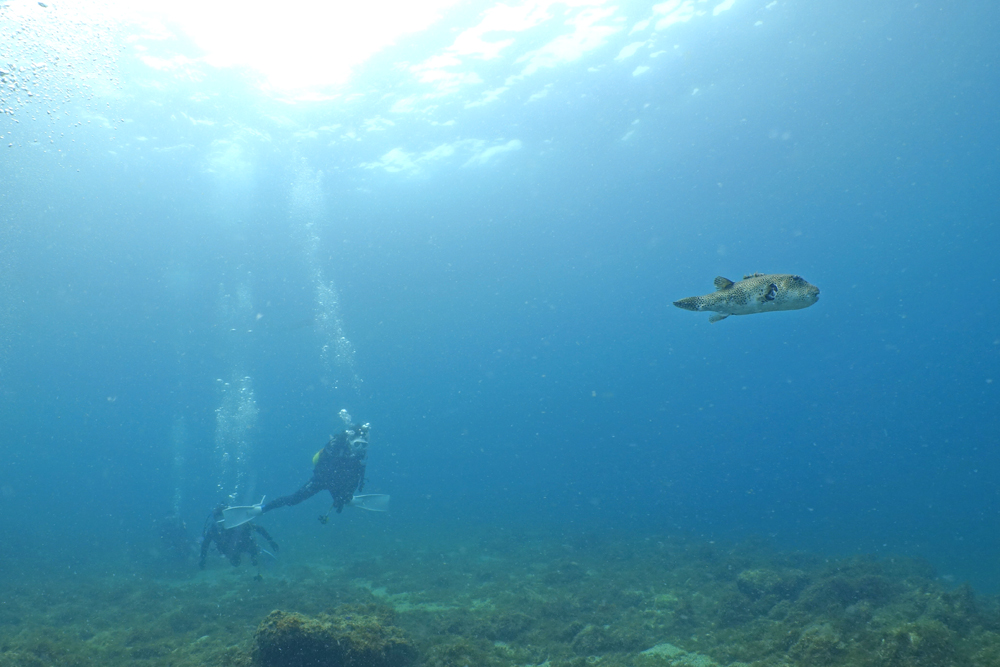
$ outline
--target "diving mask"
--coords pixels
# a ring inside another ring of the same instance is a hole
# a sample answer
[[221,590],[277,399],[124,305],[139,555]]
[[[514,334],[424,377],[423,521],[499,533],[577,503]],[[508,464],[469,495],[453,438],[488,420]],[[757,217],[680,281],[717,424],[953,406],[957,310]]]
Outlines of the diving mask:
[[346,431],[347,440],[350,446],[351,452],[355,457],[364,456],[368,445],[368,435],[370,428],[370,424],[366,423],[356,427],[355,429],[350,429]]

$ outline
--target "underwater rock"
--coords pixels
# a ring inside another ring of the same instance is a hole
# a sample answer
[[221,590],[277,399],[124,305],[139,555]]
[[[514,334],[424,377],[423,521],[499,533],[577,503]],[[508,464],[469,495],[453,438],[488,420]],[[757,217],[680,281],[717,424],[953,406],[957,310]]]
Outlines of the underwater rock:
[[296,613],[289,613],[278,610],[272,611],[259,626],[255,635],[251,656],[253,664],[259,667],[407,667],[415,662],[417,655],[415,647],[399,629],[387,623],[387,617],[367,608],[361,613],[349,606],[341,606],[333,616],[322,615],[313,618]]
[[753,601],[745,595],[737,591],[729,591],[720,595],[716,601],[715,622],[718,627],[725,628],[735,627],[748,622],[754,618]]
[[767,616],[777,609],[776,618],[785,618],[791,609],[790,604],[810,582],[810,576],[798,569],[778,570],[761,568],[744,570],[736,577],[736,587],[727,591],[719,596],[715,611],[716,624],[722,628],[736,627],[759,617]]
[[737,586],[741,592],[752,600],[773,596],[779,599],[785,599],[795,597],[809,582],[809,577],[800,570],[786,570],[780,571],[768,569],[748,569],[740,573],[737,578]]
[[930,617],[940,621],[951,630],[966,633],[983,622],[973,591],[969,585],[965,584],[952,591],[944,592],[938,595],[928,606],[926,614]]
[[941,622],[934,620],[917,620],[891,629],[883,635],[876,656],[876,664],[880,667],[949,667],[958,664],[955,660],[955,635]]
[[579,631],[570,643],[572,648],[579,656],[593,656],[608,653],[622,652],[639,649],[643,642],[643,637],[633,628],[626,626],[600,626],[588,624]]
[[800,664],[818,667],[835,664],[841,656],[845,654],[845,645],[830,623],[823,622],[805,628],[798,640],[789,649],[788,654]]
[[[658,658],[670,667],[719,667],[717,663],[708,656],[699,653],[686,651],[669,643],[660,643],[646,650],[642,651],[640,655]],[[731,667],[739,663],[732,663]]]
[[867,574],[862,576],[854,577],[842,575],[836,575],[820,580],[806,588],[798,598],[798,607],[815,611],[833,608],[845,608],[866,600],[875,606],[887,604],[898,596],[904,588],[900,583],[880,575]]
[[501,611],[481,621],[476,629],[478,635],[492,640],[507,641],[515,640],[531,629],[534,624],[534,620],[526,614],[516,611]]
[[984,631],[977,638],[981,646],[972,656],[972,664],[976,667],[993,667],[1000,664],[1000,634],[989,631]]
[[452,667],[465,665],[472,666],[484,666],[492,664],[490,658],[491,643],[486,641],[462,636],[449,636],[429,647],[423,657],[422,663],[423,667]]
[[611,651],[620,650],[613,637],[609,631],[603,627],[592,625],[586,625],[572,640],[571,645],[578,655],[595,655]]

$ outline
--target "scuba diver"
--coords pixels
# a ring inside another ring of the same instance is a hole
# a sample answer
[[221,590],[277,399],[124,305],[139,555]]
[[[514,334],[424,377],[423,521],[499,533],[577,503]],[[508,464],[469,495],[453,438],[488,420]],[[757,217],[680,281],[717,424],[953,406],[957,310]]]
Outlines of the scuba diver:
[[[364,488],[368,441],[370,425],[366,423],[353,425],[331,438],[325,446],[314,455],[312,460],[314,468],[312,478],[293,494],[275,499],[261,506],[261,514],[280,507],[298,504],[324,490],[329,491],[333,501],[331,508],[340,513],[345,505],[351,502],[355,492]],[[330,511],[319,519],[322,524],[327,522]]]
[[216,545],[217,550],[235,567],[240,565],[243,552],[249,554],[251,563],[258,568],[258,574],[256,578],[260,579],[258,555],[262,550],[257,543],[255,533],[258,533],[265,538],[275,553],[279,550],[279,546],[271,537],[265,529],[251,522],[246,522],[236,527],[226,529],[223,522],[225,505],[220,504],[214,508],[212,513],[206,521],[202,538],[199,565],[201,569],[205,568],[206,558],[212,544]]
[[[330,438],[327,444],[313,456],[313,476],[299,489],[291,495],[280,497],[264,504],[262,500],[258,505],[239,507],[229,507],[224,510],[225,527],[233,528],[251,520],[259,515],[280,507],[298,504],[324,490],[330,493],[333,503],[325,515],[318,517],[321,523],[326,524],[330,513],[334,508],[339,514],[345,505],[376,511],[386,511],[389,496],[378,494],[356,496],[354,492],[362,490],[364,485],[370,424],[351,424],[342,432]],[[350,416],[342,409],[341,416],[345,423],[350,423]]]

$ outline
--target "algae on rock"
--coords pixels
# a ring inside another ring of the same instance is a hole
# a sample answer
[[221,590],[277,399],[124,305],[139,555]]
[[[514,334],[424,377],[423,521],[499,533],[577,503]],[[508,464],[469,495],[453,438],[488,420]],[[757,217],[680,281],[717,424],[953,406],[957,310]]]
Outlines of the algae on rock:
[[338,608],[333,616],[322,614],[315,618],[277,610],[271,612],[259,626],[255,635],[251,656],[253,664],[260,667],[407,667],[415,662],[417,655],[415,647],[396,626],[391,625],[391,614],[370,608],[359,609],[345,604]]

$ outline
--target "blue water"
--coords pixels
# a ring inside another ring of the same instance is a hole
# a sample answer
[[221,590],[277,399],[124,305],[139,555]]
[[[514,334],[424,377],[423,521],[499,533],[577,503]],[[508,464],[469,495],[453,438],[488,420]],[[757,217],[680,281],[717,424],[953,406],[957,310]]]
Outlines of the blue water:
[[[56,64],[24,85],[46,92],[30,99],[8,89],[0,122],[0,554],[6,561],[45,558],[115,563],[157,547],[156,520],[177,513],[196,534],[207,511],[219,500],[246,502],[290,493],[309,477],[311,456],[340,425],[340,408],[373,425],[366,492],[392,494],[393,512],[382,528],[449,534],[465,526],[658,533],[682,530],[712,540],[765,536],[784,548],[826,553],[907,554],[926,558],[944,575],[996,591],[1000,512],[1000,316],[998,190],[997,8],[993,2],[737,2],[726,11],[700,1],[688,22],[628,33],[654,6],[627,2],[598,23],[617,29],[578,57],[523,75],[525,54],[573,31],[567,22],[583,9],[560,6],[495,60],[469,60],[481,81],[441,96],[398,63],[420,63],[448,46],[489,5],[454,8],[424,32],[402,37],[359,66],[334,100],[291,103],[261,89],[252,71],[198,63],[198,77],[152,68],[135,46],[198,58],[198,47],[178,32],[172,40],[127,41],[138,29],[113,22],[114,48],[77,52],[76,69],[98,72],[64,101]],[[737,279],[753,271],[800,274],[821,289],[820,302],[805,310],[708,321],[708,315],[676,309],[672,300],[710,292],[716,275]],[[72,34],[80,25],[12,1],[0,10],[0,66],[38,60],[39,48],[14,39],[16,27]],[[316,525],[324,498],[267,517],[285,553],[336,538],[336,527]],[[419,112],[393,105],[420,94]],[[644,40],[635,54],[617,59],[626,45]],[[504,85],[495,102],[470,106]]]

